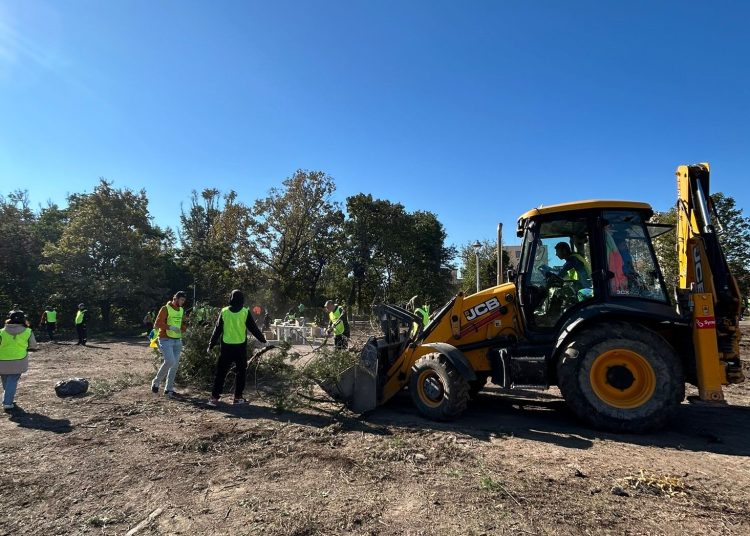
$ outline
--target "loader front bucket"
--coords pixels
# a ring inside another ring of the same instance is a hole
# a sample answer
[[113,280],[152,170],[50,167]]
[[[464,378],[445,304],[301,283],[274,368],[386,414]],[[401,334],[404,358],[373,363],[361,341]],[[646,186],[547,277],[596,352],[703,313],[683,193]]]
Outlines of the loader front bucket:
[[356,413],[364,413],[377,407],[379,398],[378,385],[378,354],[376,338],[370,338],[360,354],[358,363],[343,371],[335,381],[328,381],[320,386],[335,399],[345,403],[347,407]]

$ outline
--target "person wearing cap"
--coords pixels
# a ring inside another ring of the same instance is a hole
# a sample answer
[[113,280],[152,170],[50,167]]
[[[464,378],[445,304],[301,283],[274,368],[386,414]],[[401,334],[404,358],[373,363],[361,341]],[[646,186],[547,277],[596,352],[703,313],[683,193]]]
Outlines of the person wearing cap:
[[14,401],[18,382],[22,373],[27,372],[28,368],[28,350],[38,348],[33,332],[27,325],[25,314],[19,310],[14,310],[9,316],[4,328],[0,330],[0,375],[4,392],[3,401],[3,409],[7,411],[14,409],[15,405]]
[[78,306],[78,310],[76,314],[75,321],[75,326],[78,336],[78,340],[77,345],[81,345],[85,346],[87,341],[87,325],[89,318],[87,310],[84,303],[80,303]]
[[220,343],[220,353],[216,367],[216,373],[211,396],[208,402],[209,406],[214,407],[218,405],[226,377],[233,362],[236,372],[233,405],[247,404],[243,397],[246,380],[247,354],[247,331],[251,332],[256,339],[262,343],[267,344],[265,337],[255,322],[248,308],[244,307],[244,294],[236,289],[231,292],[228,306],[222,309],[217,319],[207,350],[209,354],[216,345]]
[[54,333],[56,330],[57,317],[57,313],[55,307],[48,305],[42,315],[40,319],[39,325],[40,329],[42,325],[46,325],[46,330],[49,337],[50,342],[54,342]]
[[163,306],[158,312],[155,323],[155,327],[158,331],[158,345],[164,360],[151,384],[152,393],[158,393],[162,381],[166,378],[164,394],[170,398],[174,396],[174,382],[182,349],[182,336],[186,329],[186,320],[183,307],[186,300],[186,295],[185,291],[179,291],[173,296],[172,300]]
[[328,313],[329,319],[329,325],[326,333],[334,335],[334,345],[336,349],[346,349],[347,345],[346,342],[350,335],[349,326],[344,307],[336,304],[331,300],[325,301],[325,309]]

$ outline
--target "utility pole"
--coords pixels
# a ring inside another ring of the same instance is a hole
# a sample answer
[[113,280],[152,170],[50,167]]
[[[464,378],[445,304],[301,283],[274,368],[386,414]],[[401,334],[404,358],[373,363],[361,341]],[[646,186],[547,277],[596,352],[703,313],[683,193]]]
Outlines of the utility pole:
[[498,285],[502,284],[503,280],[503,272],[502,249],[502,223],[498,223],[497,230],[497,280],[496,284]]
[[471,246],[474,248],[475,254],[476,276],[476,293],[480,292],[480,282],[479,259],[479,252],[482,246],[478,240]]

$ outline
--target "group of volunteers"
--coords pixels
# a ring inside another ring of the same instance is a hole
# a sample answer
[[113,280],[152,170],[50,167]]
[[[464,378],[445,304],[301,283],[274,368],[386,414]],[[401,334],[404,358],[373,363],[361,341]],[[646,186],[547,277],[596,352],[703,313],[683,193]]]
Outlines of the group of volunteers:
[[[206,352],[210,355],[217,344],[220,350],[216,365],[216,371],[211,394],[207,403],[209,407],[218,407],[227,375],[233,364],[235,368],[235,381],[232,405],[248,404],[243,395],[246,384],[247,354],[247,333],[249,332],[261,343],[269,345],[248,308],[244,306],[245,298],[242,291],[236,289],[231,292],[228,305],[222,308],[216,320]],[[184,306],[186,299],[186,292],[180,291],[175,294],[170,302],[161,307],[154,321],[154,332],[158,331],[158,346],[164,359],[151,384],[151,391],[155,394],[159,393],[163,381],[164,383],[164,394],[169,397],[175,397],[174,384],[182,349],[182,337],[187,328]],[[340,349],[346,348],[346,340],[350,335],[349,325],[344,308],[330,300],[324,305],[329,317],[328,333],[334,335],[335,348]]]
[[[235,366],[234,406],[248,403],[243,397],[246,381],[247,355],[247,334],[248,330],[261,343],[269,345],[248,308],[244,306],[244,294],[239,290],[233,290],[230,295],[229,304],[222,308],[216,320],[206,352],[210,355],[214,347],[220,347],[212,393],[207,403],[210,407],[218,406],[226,377],[231,367]],[[184,309],[187,294],[180,290],[157,313],[152,324],[163,361],[151,383],[151,392],[158,394],[163,382],[165,395],[171,398],[175,396],[174,384],[182,350],[182,338],[187,328],[187,316]],[[15,396],[19,379],[28,369],[28,350],[37,350],[38,344],[24,312],[14,306],[0,332],[0,373],[3,389],[3,409],[9,411],[15,409]],[[324,304],[329,318],[328,333],[334,336],[335,348],[344,349],[349,335],[349,326],[344,307],[329,300]],[[50,342],[54,342],[58,321],[57,312],[53,306],[46,306],[38,327],[45,326]],[[78,307],[75,322],[79,345],[85,346],[87,341],[86,327],[89,319],[85,304],[81,303]]]
[[[86,345],[87,339],[87,326],[89,319],[89,315],[84,303],[79,303],[74,321],[78,339],[77,345]],[[39,328],[45,327],[50,341],[54,341],[55,333],[57,330],[58,322],[57,318],[58,314],[55,307],[51,305],[47,305],[41,316],[39,323]]]

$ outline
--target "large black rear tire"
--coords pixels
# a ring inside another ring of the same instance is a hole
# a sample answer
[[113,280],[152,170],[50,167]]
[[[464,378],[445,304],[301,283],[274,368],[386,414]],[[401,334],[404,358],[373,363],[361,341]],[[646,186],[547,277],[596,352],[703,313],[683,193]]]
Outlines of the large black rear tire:
[[607,322],[583,329],[566,348],[558,362],[558,385],[567,403],[578,417],[596,428],[615,432],[644,433],[663,427],[674,415],[685,394],[684,376],[681,364],[672,346],[659,335],[645,327],[624,322]]
[[431,419],[441,421],[452,420],[460,416],[466,409],[469,399],[469,383],[445,357],[437,353],[432,353],[422,357],[415,362],[412,368],[409,389],[414,404],[423,415]]

